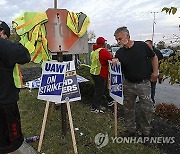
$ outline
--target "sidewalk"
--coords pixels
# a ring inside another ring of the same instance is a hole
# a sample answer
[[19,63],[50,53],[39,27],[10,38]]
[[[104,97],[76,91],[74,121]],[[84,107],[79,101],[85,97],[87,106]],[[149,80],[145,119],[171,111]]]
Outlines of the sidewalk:
[[32,146],[31,147],[28,143],[24,142],[23,142],[22,146],[17,150],[11,153],[12,154],[37,154],[37,153]]
[[156,90],[156,95],[155,97],[157,105],[159,103],[175,104],[179,109],[180,107],[180,84],[172,84],[174,85],[169,84],[169,80],[167,79],[163,82],[162,83],[162,84],[157,83]]

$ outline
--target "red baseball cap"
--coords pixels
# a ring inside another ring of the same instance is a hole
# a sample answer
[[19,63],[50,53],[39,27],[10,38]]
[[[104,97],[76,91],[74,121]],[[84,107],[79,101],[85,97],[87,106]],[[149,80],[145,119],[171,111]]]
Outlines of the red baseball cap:
[[107,40],[102,37],[98,37],[96,41],[97,45],[98,44],[104,45]]

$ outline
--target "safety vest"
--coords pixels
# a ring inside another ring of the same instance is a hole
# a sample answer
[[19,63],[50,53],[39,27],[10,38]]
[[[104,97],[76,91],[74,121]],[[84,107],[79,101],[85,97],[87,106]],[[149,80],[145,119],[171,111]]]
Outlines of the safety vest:
[[100,48],[96,49],[96,50],[91,52],[91,58],[90,56],[91,60],[91,64],[90,73],[94,75],[99,75],[101,70],[101,64],[99,60],[99,51],[104,48]]
[[85,34],[90,23],[90,21],[89,17],[85,16],[87,15],[81,12],[80,13],[68,12],[67,19],[67,25],[78,37],[82,37]]
[[50,54],[48,51],[47,43],[46,34],[45,24],[48,20],[46,13],[36,12],[27,12],[22,15],[14,20],[13,23],[13,29],[14,27],[17,33],[20,37],[21,38],[20,43],[27,48],[31,56],[31,61],[33,62],[42,64],[43,61],[51,60],[52,59]]
[[20,70],[20,66],[17,64],[15,64],[13,71],[14,85],[15,83],[16,88],[22,88],[23,86],[22,75]]

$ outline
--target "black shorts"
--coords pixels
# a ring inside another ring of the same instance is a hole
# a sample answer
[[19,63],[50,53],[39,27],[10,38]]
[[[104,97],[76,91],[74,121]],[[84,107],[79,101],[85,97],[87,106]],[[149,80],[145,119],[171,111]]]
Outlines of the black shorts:
[[12,152],[18,149],[22,144],[24,140],[21,129],[21,124],[19,110],[16,102],[15,104],[6,106],[7,107],[0,107],[0,154],[2,154]]

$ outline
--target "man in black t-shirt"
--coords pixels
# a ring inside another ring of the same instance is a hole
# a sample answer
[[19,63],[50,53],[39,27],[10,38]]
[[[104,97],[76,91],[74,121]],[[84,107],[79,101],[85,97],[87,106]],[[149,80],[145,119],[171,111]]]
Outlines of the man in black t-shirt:
[[6,39],[8,39],[10,35],[10,29],[8,25],[4,22],[0,20],[0,154],[4,154],[13,152],[17,150],[22,144],[24,140],[21,129],[21,124],[20,115],[18,107],[17,102],[19,99],[19,89],[16,85],[15,78],[13,71],[16,63],[20,64],[24,64],[29,62],[31,58],[29,53],[27,49],[19,43],[14,43]]
[[[161,51],[157,49],[153,46],[153,42],[150,40],[146,40],[145,42],[149,47],[152,51],[153,50],[158,58],[159,63],[160,65],[160,60],[164,59],[163,58],[163,56],[161,52],[159,52]],[[151,97],[153,102],[155,103],[155,97],[156,85],[157,81],[152,81],[151,84]]]
[[[117,61],[117,59],[121,62],[122,70],[125,80],[123,81],[124,101],[125,124],[127,129],[128,130],[123,133],[122,132],[122,136],[133,136],[136,134],[135,111],[135,101],[137,96],[138,96],[140,100],[139,104],[142,112],[141,111],[141,116],[142,122],[141,120],[142,133],[143,135],[148,136],[150,133],[151,127],[150,122],[151,122],[154,110],[153,101],[152,103],[151,97],[150,80],[152,81],[156,81],[158,76],[158,61],[157,57],[153,51],[149,48],[145,42],[137,41],[130,40],[130,35],[128,30],[127,27],[121,27],[116,30],[114,34],[115,38],[116,39],[118,44],[121,48],[117,51],[115,57],[118,58],[111,61],[115,64]],[[148,60],[151,59],[153,70],[151,73],[151,69]]]

